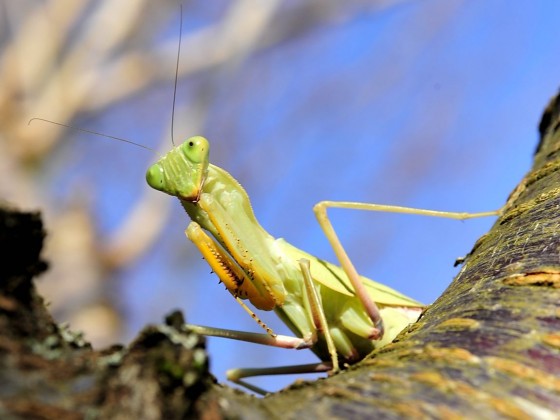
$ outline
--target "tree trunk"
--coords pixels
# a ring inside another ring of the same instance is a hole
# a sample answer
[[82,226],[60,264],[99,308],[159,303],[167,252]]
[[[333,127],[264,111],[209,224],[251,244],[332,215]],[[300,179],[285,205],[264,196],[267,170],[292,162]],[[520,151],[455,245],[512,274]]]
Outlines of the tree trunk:
[[560,202],[560,99],[556,96],[548,106],[540,124],[541,139],[536,151],[533,168],[513,192],[493,228],[479,240],[464,261],[461,271],[441,297],[423,313],[419,321],[400,334],[395,342],[381,349],[356,366],[327,379],[297,384],[288,390],[260,399],[215,384],[208,372],[203,339],[183,329],[180,313],[169,315],[164,325],[146,327],[130,346],[94,351],[77,335],[55,324],[33,286],[32,278],[46,268],[39,255],[44,235],[39,216],[3,209],[0,222],[0,329],[0,418],[137,418],[141,419],[242,417],[247,418],[454,418],[559,418],[560,408],[560,220],[558,210]]

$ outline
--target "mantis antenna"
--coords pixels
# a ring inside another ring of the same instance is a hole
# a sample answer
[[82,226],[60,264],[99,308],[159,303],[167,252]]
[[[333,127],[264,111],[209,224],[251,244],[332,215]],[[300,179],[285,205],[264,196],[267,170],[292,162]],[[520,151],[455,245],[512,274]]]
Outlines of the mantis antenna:
[[175,146],[174,139],[174,120],[176,101],[176,97],[178,78],[179,63],[180,57],[181,43],[183,20],[183,11],[182,4],[180,4],[180,21],[179,32],[178,49],[176,62],[175,75],[174,87],[173,96],[172,106],[171,125],[171,137],[172,145]]
[[33,118],[28,121],[29,126],[33,121],[40,121],[60,126],[70,129],[91,134],[112,139],[127,143],[153,152],[157,152],[155,150],[147,146],[122,138],[95,131],[76,127],[69,125],[41,118]]
[[[131,144],[138,147],[154,152],[155,150],[147,146],[134,142],[130,140],[91,130],[84,129],[61,123],[41,118],[33,118],[28,121],[29,126],[34,120],[50,123],[70,129],[78,131],[112,139]],[[180,3],[180,16],[179,37],[178,48],[175,71],[174,86],[172,106],[171,125],[171,139],[173,146],[175,146],[174,139],[174,119],[176,104],[176,97],[178,78],[179,63],[181,46],[181,40],[183,21],[183,9]]]

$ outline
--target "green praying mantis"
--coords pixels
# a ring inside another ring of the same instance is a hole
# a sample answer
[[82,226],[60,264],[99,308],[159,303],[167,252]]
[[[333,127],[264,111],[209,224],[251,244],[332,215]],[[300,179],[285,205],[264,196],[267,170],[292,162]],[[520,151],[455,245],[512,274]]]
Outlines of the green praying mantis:
[[[342,245],[327,215],[327,209],[335,207],[371,211],[413,214],[462,220],[473,218],[499,215],[501,210],[477,213],[448,212],[369,203],[322,201],[315,205],[314,210],[317,219],[341,266],[329,263],[293,246],[281,238],[274,238],[262,228],[255,217],[246,191],[227,171],[209,163],[209,142],[204,137],[194,136],[174,148],[148,169],[146,176],[148,184],[153,188],[178,198],[192,221],[184,233],[195,245],[232,296],[265,332],[259,333],[232,330],[187,324],[188,328],[202,335],[220,337],[291,349],[311,349],[321,361],[313,364],[258,368],[241,368],[229,370],[226,375],[229,380],[262,395],[268,392],[244,380],[254,376],[299,373],[326,372],[333,374],[361,360],[374,350],[389,343],[406,327],[417,320],[424,308],[423,304],[389,287],[359,275]],[[294,336],[280,335],[271,330],[244,301],[247,300],[258,310],[274,311],[292,332]],[[34,118],[29,121],[38,120],[136,145],[151,150],[147,147],[128,140],[39,118]],[[175,79],[176,86],[180,45],[179,41]],[[174,91],[172,116],[175,108],[175,95]],[[173,118],[170,130],[173,134]]]
[[[472,213],[447,212],[367,203],[322,201],[313,207],[316,217],[335,253],[340,266],[324,261],[293,246],[281,238],[274,238],[262,228],[256,219],[247,194],[241,185],[225,170],[209,163],[209,141],[203,137],[194,136],[173,149],[147,170],[146,177],[148,184],[153,188],[178,198],[192,221],[186,230],[187,237],[193,242],[234,298],[266,332],[260,333],[238,331],[194,325],[187,325],[190,329],[206,336],[214,336],[291,349],[311,349],[321,361],[314,364],[259,368],[240,368],[227,371],[228,379],[259,394],[267,394],[264,390],[247,382],[246,378],[263,375],[314,372],[336,373],[345,366],[358,362],[375,349],[389,343],[406,327],[418,319],[424,305],[386,286],[359,275],[342,245],[327,215],[327,209],[334,207],[441,217],[462,220],[472,218],[498,215],[499,211]],[[275,334],[246,304],[247,299],[257,310],[274,311],[292,332],[293,336]]]

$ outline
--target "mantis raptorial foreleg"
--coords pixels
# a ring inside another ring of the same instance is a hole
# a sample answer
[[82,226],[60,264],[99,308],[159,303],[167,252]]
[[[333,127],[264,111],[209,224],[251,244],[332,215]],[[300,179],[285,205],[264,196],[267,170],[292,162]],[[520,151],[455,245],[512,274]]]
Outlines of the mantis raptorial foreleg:
[[438,211],[408,207],[356,202],[334,201],[321,201],[315,205],[313,210],[320,225],[342,267],[355,290],[365,309],[377,330],[375,339],[383,335],[383,321],[377,306],[367,291],[356,269],[351,261],[337,235],[327,214],[327,208],[341,208],[381,212],[409,214],[463,220],[482,217],[499,216],[501,209],[493,211],[476,213],[458,212]]

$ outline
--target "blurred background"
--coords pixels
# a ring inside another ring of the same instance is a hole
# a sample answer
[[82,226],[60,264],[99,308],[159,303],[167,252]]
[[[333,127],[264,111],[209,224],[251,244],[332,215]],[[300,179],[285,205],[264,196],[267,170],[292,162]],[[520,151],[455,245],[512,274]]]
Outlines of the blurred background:
[[[182,1],[184,18],[174,128],[175,142],[198,133],[211,140],[211,162],[228,170],[247,190],[261,224],[272,234],[320,257],[333,261],[333,255],[313,216],[312,205],[321,200],[351,200],[443,210],[475,212],[498,209],[531,165],[540,115],[560,83],[560,56],[557,43],[560,3],[551,1],[462,0],[384,1],[274,0]],[[159,323],[172,309],[181,308],[190,323],[260,332],[259,327],[237,305],[183,234],[189,220],[176,200],[148,188],[143,177],[148,166],[171,148],[171,113],[180,16],[178,1],[0,0],[0,199],[22,208],[42,211],[48,232],[45,254],[52,268],[37,282],[57,320],[83,332],[96,348],[131,340],[146,323]],[[477,238],[489,228],[493,219],[461,222],[420,217],[332,210],[332,220],[359,271],[425,303],[432,303],[447,287],[458,270],[452,266],[456,258],[469,252]],[[212,370],[221,381],[226,368],[315,362],[312,352],[274,349],[220,339],[208,339]],[[158,150],[154,153],[123,143],[28,119],[37,117],[126,138]],[[273,391],[294,381],[294,376],[252,380]],[[288,332],[270,313],[261,317],[279,333]]]

